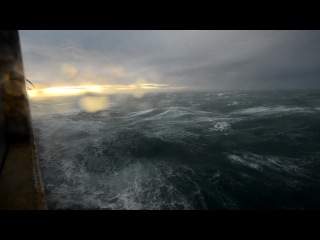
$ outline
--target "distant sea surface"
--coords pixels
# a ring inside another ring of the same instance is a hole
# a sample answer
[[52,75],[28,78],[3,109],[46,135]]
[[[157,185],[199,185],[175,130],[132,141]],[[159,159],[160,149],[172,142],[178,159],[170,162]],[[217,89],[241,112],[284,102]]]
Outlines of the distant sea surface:
[[295,209],[320,209],[320,90],[298,91],[282,91],[247,91],[168,93],[149,93],[140,98],[122,95],[108,95],[110,106],[107,110],[93,113],[83,112],[78,105],[79,97],[54,98],[38,101],[30,99],[33,123],[42,176],[49,209]]

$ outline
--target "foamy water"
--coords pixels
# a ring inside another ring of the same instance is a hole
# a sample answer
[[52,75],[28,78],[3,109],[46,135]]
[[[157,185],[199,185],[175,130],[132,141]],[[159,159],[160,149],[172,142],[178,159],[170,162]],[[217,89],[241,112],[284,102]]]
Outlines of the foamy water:
[[320,91],[299,92],[291,91],[273,92],[163,93],[146,95],[142,98],[108,96],[110,104],[109,109],[88,114],[79,108],[79,98],[65,98],[42,101],[31,101],[33,123],[46,195],[49,209],[320,209],[320,174],[318,170],[320,166],[320,115],[319,111]]

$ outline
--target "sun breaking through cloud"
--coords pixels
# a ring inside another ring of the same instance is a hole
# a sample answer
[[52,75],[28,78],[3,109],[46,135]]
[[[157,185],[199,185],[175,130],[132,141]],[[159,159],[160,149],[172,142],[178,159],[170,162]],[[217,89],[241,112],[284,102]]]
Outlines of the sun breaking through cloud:
[[42,88],[69,86],[92,85],[123,85],[127,86],[138,79],[146,79],[151,83],[187,87],[193,90],[223,90],[316,88],[320,88],[320,31],[315,30],[279,31],[252,30],[246,31],[146,31],[123,31],[20,31],[24,65],[27,78]]
[[120,93],[131,94],[135,97],[142,97],[145,93],[150,92],[179,90],[180,89],[186,89],[181,87],[171,87],[167,84],[163,84],[149,83],[142,79],[132,84],[124,85],[101,85],[79,86],[74,86],[54,87],[38,89],[28,90],[28,94],[30,98],[35,98],[33,99],[48,97],[74,96],[89,94],[97,94],[95,95],[104,94],[113,94]]

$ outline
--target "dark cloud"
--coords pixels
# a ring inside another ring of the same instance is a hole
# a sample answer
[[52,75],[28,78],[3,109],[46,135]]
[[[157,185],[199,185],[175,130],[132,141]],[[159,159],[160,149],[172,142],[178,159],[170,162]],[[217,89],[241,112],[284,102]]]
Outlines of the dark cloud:
[[[320,31],[20,31],[24,61],[27,75],[35,81],[44,84],[65,83],[65,85],[76,84],[80,81],[87,81],[96,82],[98,77],[100,83],[117,83],[122,84],[134,82],[139,78],[143,78],[155,83],[164,83],[177,86],[184,86],[194,89],[255,89],[290,88],[320,88]],[[62,64],[70,64],[77,70],[73,77],[66,77],[61,71]]]

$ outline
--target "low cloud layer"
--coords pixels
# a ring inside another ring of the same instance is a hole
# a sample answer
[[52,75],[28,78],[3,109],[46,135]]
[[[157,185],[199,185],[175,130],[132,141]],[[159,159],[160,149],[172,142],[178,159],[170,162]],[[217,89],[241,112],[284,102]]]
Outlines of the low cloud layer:
[[207,89],[217,90],[299,88],[320,88],[320,31],[20,31],[20,35],[26,76],[36,85],[44,87],[52,86],[97,85],[115,84],[120,85],[130,84],[141,79],[149,83],[164,84],[174,87],[185,87],[196,90]]

